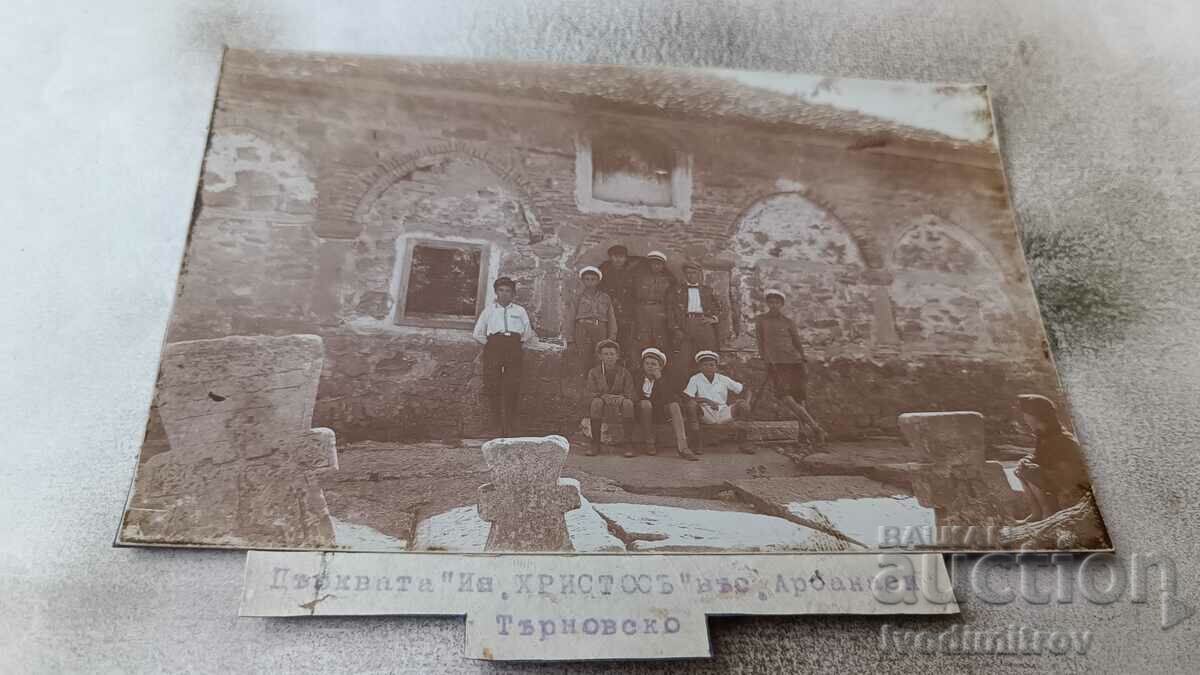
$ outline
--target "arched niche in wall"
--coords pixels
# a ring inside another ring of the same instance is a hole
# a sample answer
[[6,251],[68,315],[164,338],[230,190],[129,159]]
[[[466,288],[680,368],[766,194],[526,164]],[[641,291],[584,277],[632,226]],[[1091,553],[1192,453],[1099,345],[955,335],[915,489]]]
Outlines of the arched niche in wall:
[[545,269],[532,247],[541,237],[532,233],[530,222],[536,223],[522,189],[491,163],[475,155],[455,152],[439,152],[394,166],[369,189],[353,212],[356,234],[344,265],[339,296],[345,300],[341,312],[347,320],[420,327],[469,329],[492,292],[491,283],[502,273],[518,281],[518,301],[537,314]]
[[736,258],[735,283],[741,300],[736,344],[739,349],[753,350],[755,346],[749,327],[754,316],[766,309],[762,292],[776,287],[785,292],[789,299],[785,311],[793,317],[807,343],[821,347],[867,346],[871,342],[874,313],[871,289],[866,279],[867,269],[860,246],[841,221],[831,211],[802,193],[787,192],[773,194],[755,201],[740,215],[733,233],[732,248]]
[[897,333],[906,349],[942,353],[967,353],[1003,349],[1019,340],[1014,330],[1011,306],[1005,291],[1006,280],[1000,266],[985,246],[960,227],[936,215],[927,215],[901,226],[889,259],[895,275],[890,293],[894,310]]

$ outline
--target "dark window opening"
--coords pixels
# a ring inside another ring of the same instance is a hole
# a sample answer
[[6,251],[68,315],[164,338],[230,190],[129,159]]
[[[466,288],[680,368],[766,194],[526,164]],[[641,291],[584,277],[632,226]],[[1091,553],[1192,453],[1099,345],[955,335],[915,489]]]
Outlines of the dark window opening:
[[409,242],[400,290],[400,303],[396,317],[397,323],[424,325],[470,327],[479,312],[482,299],[486,297],[487,252],[483,245],[421,240]]

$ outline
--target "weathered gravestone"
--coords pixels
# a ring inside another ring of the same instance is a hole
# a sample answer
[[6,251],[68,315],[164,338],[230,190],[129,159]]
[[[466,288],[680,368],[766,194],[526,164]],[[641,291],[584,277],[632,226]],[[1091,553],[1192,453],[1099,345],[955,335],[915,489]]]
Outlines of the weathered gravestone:
[[479,516],[491,525],[485,549],[489,551],[568,551],[572,549],[564,513],[581,507],[580,494],[577,484],[560,484],[559,476],[569,451],[568,441],[559,435],[542,437],[506,438],[491,440],[483,445],[482,452],[492,472],[493,481],[479,488]]
[[1008,502],[1014,497],[1000,462],[985,460],[984,418],[980,413],[969,411],[900,414],[898,419],[901,432],[910,446],[921,454],[921,461],[909,465],[914,496],[922,506],[933,508],[938,526],[999,526],[1008,522]]
[[327,547],[335,544],[331,518],[315,471],[338,467],[334,431],[310,427],[323,360],[323,339],[314,335],[281,336],[239,336],[168,344],[164,350],[154,401],[171,449],[148,459],[140,468],[121,536],[125,542],[294,547]]

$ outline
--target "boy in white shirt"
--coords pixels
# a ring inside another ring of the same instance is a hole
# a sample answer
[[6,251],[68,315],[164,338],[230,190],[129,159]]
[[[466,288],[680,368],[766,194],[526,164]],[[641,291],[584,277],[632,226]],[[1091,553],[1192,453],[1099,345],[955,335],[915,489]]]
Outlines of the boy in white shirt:
[[494,282],[495,300],[481,312],[474,329],[473,337],[484,346],[482,358],[484,389],[491,403],[493,418],[502,436],[513,436],[519,424],[518,409],[522,371],[522,347],[537,341],[528,312],[513,301],[515,294],[515,283],[510,277],[500,277]]
[[[702,451],[700,424],[713,425],[725,424],[750,415],[752,398],[751,391],[744,385],[717,371],[719,356],[716,352],[705,350],[695,354],[695,361],[699,364],[700,372],[692,375],[683,393],[688,403],[686,410],[689,427],[696,437],[694,451],[699,455]],[[743,398],[731,404],[729,400],[729,392],[736,394],[745,394]],[[743,447],[742,452],[750,455],[754,452],[750,447]]]

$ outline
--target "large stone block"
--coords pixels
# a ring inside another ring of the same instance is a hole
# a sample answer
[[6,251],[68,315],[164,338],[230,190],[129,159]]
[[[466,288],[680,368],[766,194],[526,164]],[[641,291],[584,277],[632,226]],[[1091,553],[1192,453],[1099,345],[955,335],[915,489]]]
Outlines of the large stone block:
[[[980,527],[996,527],[1011,524],[1010,513],[1013,501],[1019,497],[1010,486],[1000,462],[988,461],[972,467],[961,467],[957,470],[926,465],[928,469],[914,473],[912,484],[914,494],[921,505],[936,510],[937,526]],[[966,539],[959,541],[950,539],[939,542],[948,547],[974,548],[974,543]],[[966,533],[961,531],[951,536],[965,537]]]
[[[911,482],[913,493],[921,505],[935,510],[937,526],[955,526],[996,527],[1007,523],[1013,493],[1001,464],[985,460],[984,419],[978,412],[908,413],[899,416],[899,426],[909,444],[924,455],[924,460],[911,465]],[[965,539],[939,542],[946,547],[977,548],[977,543]]]
[[155,403],[171,449],[151,457],[139,468],[133,498],[121,533],[126,542],[304,548],[333,546],[335,534],[326,501],[315,471],[338,468],[334,431],[310,426],[322,364],[323,342],[317,335],[282,336],[234,337],[169,344],[165,349]]
[[323,358],[323,340],[317,335],[292,335],[280,337],[260,336],[239,336],[168,344],[164,349],[155,402],[172,449],[185,452],[198,460],[205,456],[216,463],[234,460],[245,452],[261,452],[266,439],[310,429]]
[[984,419],[980,413],[968,411],[950,412],[906,413],[899,416],[899,427],[909,445],[925,454],[924,461],[941,465],[981,465],[985,458]]

